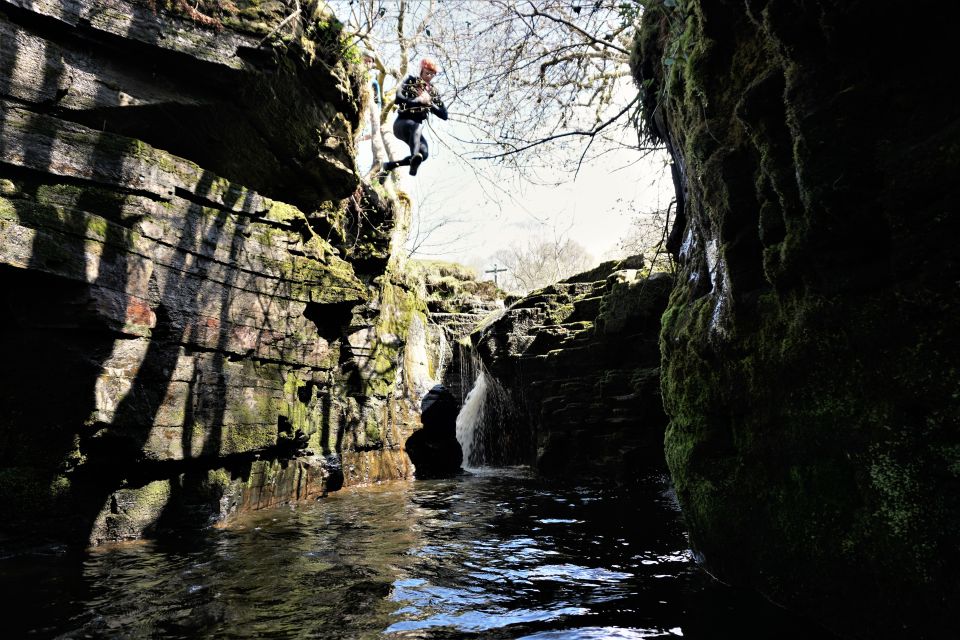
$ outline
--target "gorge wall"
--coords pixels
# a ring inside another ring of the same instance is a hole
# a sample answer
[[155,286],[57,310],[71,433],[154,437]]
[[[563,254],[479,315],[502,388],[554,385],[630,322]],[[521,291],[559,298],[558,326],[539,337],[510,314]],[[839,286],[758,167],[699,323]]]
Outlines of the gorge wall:
[[943,94],[951,35],[937,3],[805,2],[786,0],[648,2],[632,63],[642,92],[649,137],[670,147],[680,212],[670,241],[681,270],[662,323],[662,388],[667,415],[666,454],[694,547],[710,571],[727,581],[756,588],[773,600],[808,614],[851,637],[935,637],[958,624],[956,602],[960,594],[960,376],[957,369],[960,266],[954,245],[960,226],[956,208],[960,162],[960,124],[955,106]]
[[28,523],[47,533],[95,543],[220,519],[229,513],[322,495],[343,485],[412,476],[402,444],[419,425],[418,388],[432,364],[425,345],[426,303],[391,259],[391,237],[409,211],[358,179],[354,157],[365,84],[341,38],[339,22],[318,2],[300,2],[301,13],[288,20],[294,5],[239,0],[233,3],[8,1],[0,3],[0,341],[0,522],[22,536]]
[[665,272],[645,277],[643,257],[637,256],[621,261],[613,261],[534,292],[512,303],[502,315],[474,332],[471,338],[488,379],[487,408],[475,439],[473,464],[531,464],[546,476],[568,480],[594,478],[629,484],[664,471],[662,442],[665,423],[659,384],[659,324],[673,281]]

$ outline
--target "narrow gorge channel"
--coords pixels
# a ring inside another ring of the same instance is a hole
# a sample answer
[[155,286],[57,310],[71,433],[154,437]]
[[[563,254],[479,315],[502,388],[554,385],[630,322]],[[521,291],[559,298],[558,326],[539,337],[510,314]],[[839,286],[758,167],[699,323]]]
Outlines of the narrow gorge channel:
[[[387,638],[940,640],[960,630],[960,219],[960,111],[949,95],[955,27],[935,0],[895,4],[862,0],[476,0],[0,0],[0,569],[4,638]],[[577,176],[609,153],[630,151],[628,165],[660,153],[669,202],[630,214],[656,220],[656,238],[640,248],[622,240],[616,257],[559,271],[561,239],[541,262],[559,265],[549,278],[511,293],[497,285],[503,266],[485,270],[416,256],[429,235],[427,176],[460,160],[491,161],[469,179],[512,196],[510,213],[463,181],[439,216],[493,220],[502,236],[533,212],[501,170],[528,178],[560,157],[571,152]],[[410,129],[428,136],[433,152],[412,140],[410,159],[381,165],[375,137],[402,105],[450,121]],[[416,59],[426,88],[414,98],[396,95]],[[448,104],[428,85],[440,67]],[[374,163],[359,160],[368,139]]]

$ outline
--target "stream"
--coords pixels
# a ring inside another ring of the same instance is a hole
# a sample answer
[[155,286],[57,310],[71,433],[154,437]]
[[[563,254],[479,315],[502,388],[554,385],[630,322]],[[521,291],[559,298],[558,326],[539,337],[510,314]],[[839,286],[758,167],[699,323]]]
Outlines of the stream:
[[311,504],[252,513],[233,520],[226,526],[183,534],[176,538],[115,544],[75,553],[54,546],[0,557],[0,585],[4,589],[6,638],[469,638],[595,639],[606,638],[823,638],[828,636],[756,597],[729,589],[708,578],[691,560],[680,515],[665,478],[651,478],[644,487],[626,491],[603,486],[547,484],[522,469],[480,470],[453,479],[388,483],[372,487],[343,489]]

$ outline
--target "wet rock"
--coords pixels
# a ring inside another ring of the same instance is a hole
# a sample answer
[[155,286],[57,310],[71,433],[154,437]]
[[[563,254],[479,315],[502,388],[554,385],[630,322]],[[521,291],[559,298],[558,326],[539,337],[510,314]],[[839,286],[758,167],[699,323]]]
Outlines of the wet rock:
[[81,543],[143,535],[182,518],[198,524],[233,512],[310,498],[347,484],[411,477],[401,443],[417,426],[417,407],[404,387],[406,332],[427,310],[388,267],[392,233],[404,209],[358,181],[353,155],[362,99],[361,75],[343,56],[339,24],[322,2],[300,1],[300,15],[272,34],[291,11],[284,3],[159,3],[119,0],[63,2],[6,2],[0,15],[0,349],[0,522],[47,526],[52,536],[71,528]]
[[657,344],[659,320],[673,281],[665,273],[643,278],[638,270],[644,262],[638,255],[625,261],[611,262],[535,292],[514,302],[500,318],[472,336],[479,356],[502,395],[495,407],[512,412],[510,416],[485,416],[492,424],[485,428],[484,439],[491,444],[483,454],[489,464],[534,464],[543,475],[566,478],[602,478],[628,483],[664,470],[662,440],[665,421],[659,391],[659,350]]
[[445,386],[438,384],[429,391],[421,403],[421,419],[424,426],[408,438],[405,444],[406,450],[416,469],[416,478],[426,478],[447,477],[459,473],[463,459],[463,454],[459,443],[456,438],[456,421],[459,405],[456,399]]

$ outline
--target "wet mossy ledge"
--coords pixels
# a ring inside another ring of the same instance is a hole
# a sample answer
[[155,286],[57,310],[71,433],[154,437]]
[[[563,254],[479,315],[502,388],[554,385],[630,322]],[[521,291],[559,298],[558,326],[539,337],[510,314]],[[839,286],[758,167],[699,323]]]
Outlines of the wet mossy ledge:
[[669,419],[665,441],[667,458],[694,547],[708,569],[723,580],[755,588],[774,601],[814,617],[847,637],[935,638],[958,626],[960,498],[960,341],[955,324],[960,315],[957,200],[960,138],[954,105],[944,96],[941,65],[915,61],[949,59],[950,33],[931,2],[881,10],[871,2],[727,1],[648,2],[633,57],[650,138],[665,143],[672,154],[679,210],[670,245],[682,267],[662,322],[662,394]]
[[5,537],[47,536],[84,544],[160,534],[186,526],[206,526],[233,513],[318,497],[343,486],[414,476],[403,443],[420,427],[419,400],[442,370],[433,342],[444,330],[431,323],[423,283],[403,270],[391,250],[410,213],[404,203],[360,181],[353,156],[364,98],[361,74],[334,18],[320,2],[301,2],[300,18],[284,22],[290,10],[282,3],[81,2],[7,2],[0,10],[0,287],[3,360],[0,375],[0,516]]

